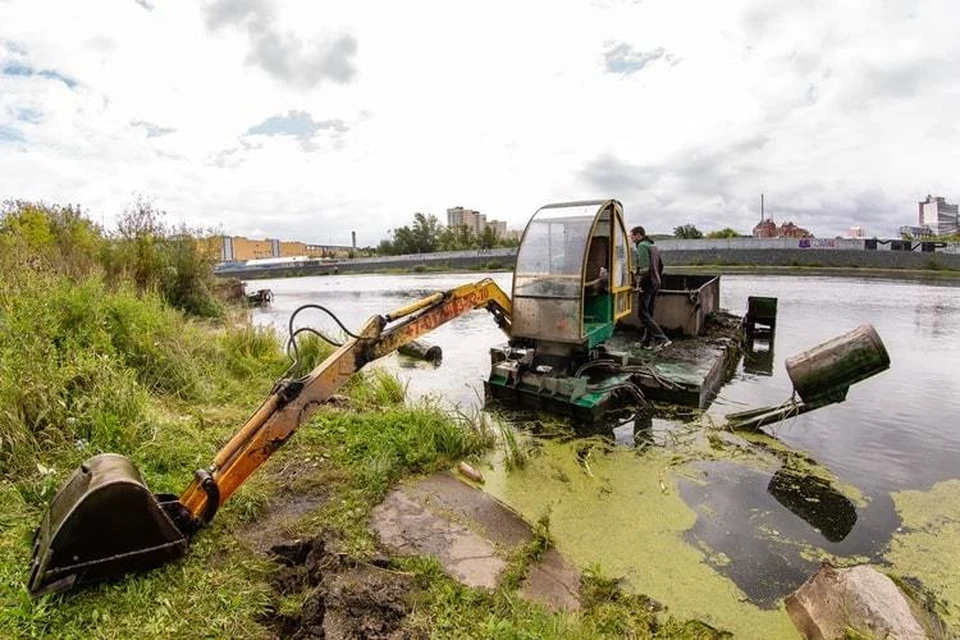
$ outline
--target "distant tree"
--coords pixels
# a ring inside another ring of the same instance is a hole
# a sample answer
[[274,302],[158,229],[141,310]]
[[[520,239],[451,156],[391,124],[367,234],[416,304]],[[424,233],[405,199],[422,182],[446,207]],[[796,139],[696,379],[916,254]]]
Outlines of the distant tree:
[[383,239],[378,245],[375,252],[379,255],[396,255],[398,252],[395,250],[393,240]]
[[436,216],[416,213],[412,225],[400,227],[389,231],[391,238],[382,240],[375,251],[381,255],[396,255],[414,253],[426,253],[438,251],[453,251],[483,248],[488,249],[496,247],[514,247],[519,243],[514,239],[501,238],[491,226],[486,227],[482,233],[478,234],[465,225],[446,227],[440,224]]
[[740,236],[737,231],[729,227],[718,230],[712,231],[706,234],[706,238],[714,239],[715,238],[735,238]]
[[452,227],[445,227],[441,230],[439,240],[440,249],[446,251],[456,251],[474,248],[477,244],[477,240],[471,228],[465,225],[460,225]]
[[405,226],[392,230],[393,240],[383,240],[378,247],[378,253],[392,255],[419,253],[431,253],[438,249],[441,226],[436,216],[423,214],[418,212],[414,216],[413,226]]
[[491,249],[497,245],[498,240],[498,236],[494,228],[490,226],[486,226],[480,238],[480,248],[485,249]]
[[694,225],[689,223],[674,228],[674,237],[681,239],[698,239],[703,237],[703,233]]

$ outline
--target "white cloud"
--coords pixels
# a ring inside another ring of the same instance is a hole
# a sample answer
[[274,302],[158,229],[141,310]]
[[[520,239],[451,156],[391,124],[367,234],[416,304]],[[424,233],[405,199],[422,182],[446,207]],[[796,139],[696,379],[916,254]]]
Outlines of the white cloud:
[[[629,221],[660,232],[691,221],[706,230],[728,226],[747,232],[758,218],[759,192],[767,193],[767,211],[829,237],[857,224],[872,234],[890,235],[916,218],[916,201],[931,192],[959,201],[960,130],[952,111],[960,96],[960,42],[953,32],[960,8],[947,0],[819,2],[670,3],[665,0],[566,3],[493,1],[469,5],[419,0],[402,3],[269,3],[264,0],[217,0],[203,4],[135,2],[60,3],[49,0],[0,2],[0,132],[0,197],[79,203],[110,221],[137,193],[152,199],[175,220],[235,233],[347,244],[354,229],[361,244],[375,245],[390,229],[410,222],[415,210],[442,215],[449,206],[468,205],[520,228],[537,206],[548,201],[610,196],[624,201]],[[13,63],[33,73],[1,73]]]

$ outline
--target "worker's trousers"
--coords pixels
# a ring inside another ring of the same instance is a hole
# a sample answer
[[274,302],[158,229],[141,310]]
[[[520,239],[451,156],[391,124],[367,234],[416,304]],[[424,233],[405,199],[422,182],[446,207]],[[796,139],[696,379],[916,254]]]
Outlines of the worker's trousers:
[[648,289],[640,290],[639,299],[639,317],[646,333],[645,340],[658,342],[662,342],[668,340],[668,338],[654,320],[653,315],[656,299],[657,289]]

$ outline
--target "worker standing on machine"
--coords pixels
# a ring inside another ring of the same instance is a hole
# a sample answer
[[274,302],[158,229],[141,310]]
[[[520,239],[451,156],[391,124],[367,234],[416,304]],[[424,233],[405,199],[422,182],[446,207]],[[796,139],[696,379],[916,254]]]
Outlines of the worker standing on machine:
[[663,269],[663,264],[658,248],[654,246],[653,240],[646,235],[644,227],[635,225],[630,232],[630,237],[634,245],[634,261],[636,266],[635,279],[635,287],[639,289],[638,312],[645,331],[644,337],[642,341],[643,346],[652,346],[656,348],[661,348],[669,345],[671,342],[653,318],[657,292],[660,288]]

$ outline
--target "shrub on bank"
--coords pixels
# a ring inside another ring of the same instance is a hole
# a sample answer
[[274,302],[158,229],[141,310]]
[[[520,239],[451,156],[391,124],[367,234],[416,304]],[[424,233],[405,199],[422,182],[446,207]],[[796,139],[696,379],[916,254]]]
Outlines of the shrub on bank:
[[85,216],[79,208],[20,201],[5,202],[0,211],[0,263],[5,278],[14,279],[25,271],[59,274],[77,281],[92,276],[103,277],[110,287],[134,285],[138,292],[158,292],[167,304],[193,315],[205,317],[218,317],[223,310],[215,295],[213,266],[218,256],[200,232],[182,227],[175,229],[162,223],[163,213],[142,201],[137,202],[121,216],[116,233],[108,233]]

